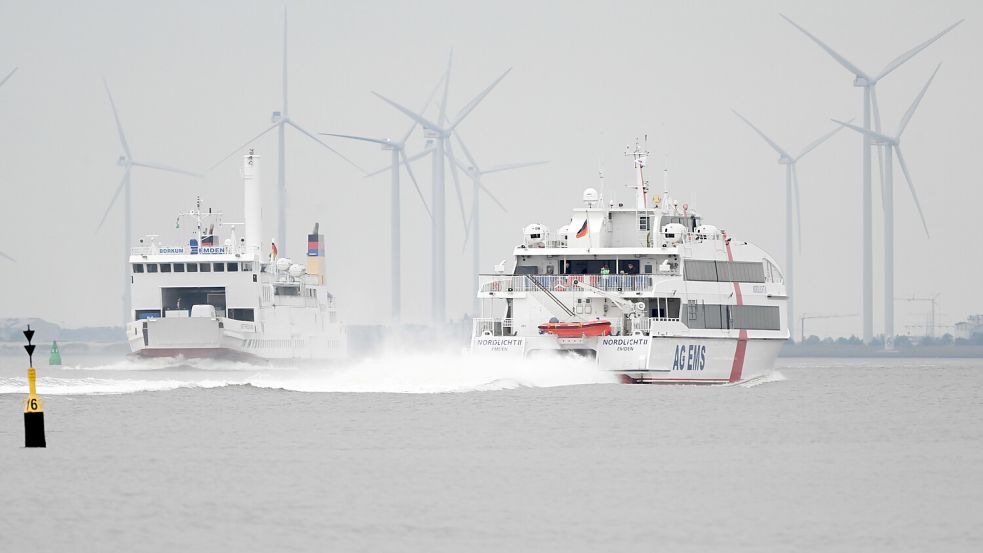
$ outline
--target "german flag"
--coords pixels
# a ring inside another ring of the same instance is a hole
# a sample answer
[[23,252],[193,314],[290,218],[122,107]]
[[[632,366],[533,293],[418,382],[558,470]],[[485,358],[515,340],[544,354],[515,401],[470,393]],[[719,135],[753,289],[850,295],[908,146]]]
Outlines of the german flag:
[[588,233],[588,221],[585,217],[585,220],[582,226],[578,232],[576,234],[576,238],[581,238],[585,237]]

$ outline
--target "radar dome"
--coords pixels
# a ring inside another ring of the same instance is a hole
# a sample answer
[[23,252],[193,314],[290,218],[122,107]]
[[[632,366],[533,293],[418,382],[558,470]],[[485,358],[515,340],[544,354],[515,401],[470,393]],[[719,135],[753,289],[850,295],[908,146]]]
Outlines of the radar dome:
[[569,225],[564,225],[558,229],[557,234],[558,234],[558,238],[561,242],[566,243],[569,239],[569,235],[570,231],[569,229]]
[[300,265],[295,263],[290,265],[288,269],[288,273],[291,277],[298,278],[303,275],[306,271],[304,267]]
[[664,246],[672,246],[681,243],[686,229],[681,223],[670,223],[662,227],[663,243]]
[[293,263],[289,258],[281,258],[276,261],[276,268],[278,272],[287,272],[290,267]]
[[593,188],[587,188],[583,194],[583,201],[589,205],[598,202],[600,198],[599,194],[597,190]]
[[716,239],[720,237],[720,232],[718,228],[713,225],[700,225],[695,231],[698,239]]
[[543,225],[535,223],[526,226],[523,231],[524,244],[528,247],[545,247],[546,242],[549,229]]

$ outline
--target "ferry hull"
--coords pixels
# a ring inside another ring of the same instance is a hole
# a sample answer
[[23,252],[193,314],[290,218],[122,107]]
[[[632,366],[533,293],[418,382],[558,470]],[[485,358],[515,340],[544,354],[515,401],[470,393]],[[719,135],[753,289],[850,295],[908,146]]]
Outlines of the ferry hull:
[[516,337],[484,336],[472,338],[472,353],[477,354],[518,357],[533,357],[544,354],[576,354],[594,358],[599,368],[621,375],[623,382],[634,383],[682,384],[720,384],[745,381],[763,376],[771,372],[785,340],[773,338],[751,338],[735,332],[735,337],[630,336],[585,337],[581,339],[560,339],[550,336]]
[[210,358],[261,362],[271,360],[315,359],[320,360],[344,359],[347,355],[347,341],[344,335],[333,337],[315,335],[275,338],[258,332],[256,323],[217,318],[164,318],[138,321],[127,324],[128,339],[132,354],[142,357],[165,357]]

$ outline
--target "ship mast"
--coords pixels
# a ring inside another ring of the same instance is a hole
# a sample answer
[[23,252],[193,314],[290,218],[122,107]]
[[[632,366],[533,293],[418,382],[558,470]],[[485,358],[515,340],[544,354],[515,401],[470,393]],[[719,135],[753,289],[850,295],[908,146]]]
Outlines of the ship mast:
[[[637,140],[633,150],[629,149],[626,151],[626,155],[632,158],[634,168],[636,175],[636,182],[635,186],[636,190],[636,210],[643,211],[647,209],[647,204],[648,182],[644,176],[644,168],[646,164],[649,153]],[[647,134],[645,138],[647,143]]]
[[254,150],[250,149],[248,154],[244,156],[243,167],[244,202],[245,230],[245,252],[247,256],[257,255],[261,250],[262,212],[258,164],[259,156],[254,154]]

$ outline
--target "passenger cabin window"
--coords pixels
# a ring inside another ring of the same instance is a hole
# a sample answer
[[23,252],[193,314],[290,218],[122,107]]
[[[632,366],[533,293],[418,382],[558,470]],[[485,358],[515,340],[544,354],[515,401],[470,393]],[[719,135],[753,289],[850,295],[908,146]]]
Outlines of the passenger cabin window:
[[141,263],[136,263],[134,264],[133,265],[133,273],[143,273],[144,271],[144,265]]
[[170,273],[171,271],[171,264],[167,263],[164,263],[160,264],[160,272],[163,273]]
[[242,266],[242,271],[249,272],[253,271],[253,263],[251,262],[244,262],[240,265]]
[[764,268],[762,262],[741,262],[698,260],[686,260],[684,266],[684,279],[689,281],[736,282],[761,283],[765,282]]
[[161,318],[161,310],[156,310],[151,309],[147,310],[135,310],[135,320],[141,320],[157,318]]
[[211,272],[211,264],[209,263],[201,263],[200,266],[200,272]]
[[254,322],[254,309],[250,308],[229,308],[227,311],[227,318],[240,321]]
[[147,263],[146,268],[148,273],[156,273],[158,272],[158,268],[157,264]]
[[238,272],[239,265],[235,262],[230,262],[228,263],[227,264],[227,271],[230,272]]
[[214,272],[224,272],[225,268],[225,263],[218,262],[220,263],[214,263]]
[[174,272],[178,273],[185,272],[185,264],[183,263],[175,263],[173,267]]
[[195,273],[198,272],[198,264],[196,263],[188,263],[187,266],[187,272],[191,273]]

